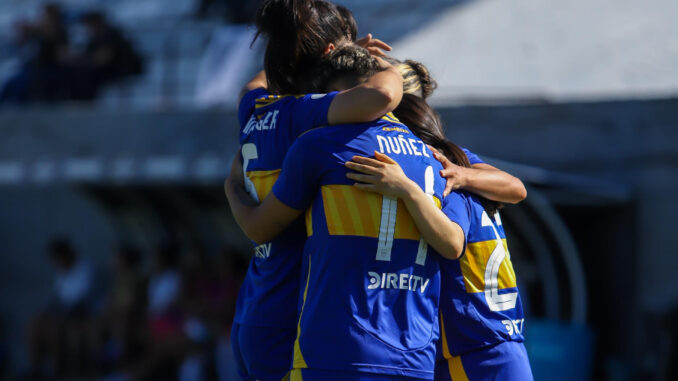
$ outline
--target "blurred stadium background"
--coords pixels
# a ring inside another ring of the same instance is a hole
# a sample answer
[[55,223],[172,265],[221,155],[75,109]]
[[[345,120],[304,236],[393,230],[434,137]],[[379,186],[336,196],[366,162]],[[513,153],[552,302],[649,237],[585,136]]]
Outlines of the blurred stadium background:
[[[261,66],[261,44],[250,45],[254,30],[247,26],[258,0],[66,0],[51,3],[35,0],[0,0],[0,379],[125,379],[234,380],[228,336],[236,291],[252,253],[230,215],[221,187],[237,145],[237,122],[234,111],[240,86]],[[678,260],[674,238],[678,217],[678,1],[580,0],[549,2],[534,0],[337,0],[354,11],[362,35],[369,32],[394,45],[394,57],[417,59],[430,67],[440,86],[432,102],[443,116],[450,138],[519,177],[528,185],[528,200],[503,211],[511,252],[525,301],[527,342],[536,380],[678,380]]]

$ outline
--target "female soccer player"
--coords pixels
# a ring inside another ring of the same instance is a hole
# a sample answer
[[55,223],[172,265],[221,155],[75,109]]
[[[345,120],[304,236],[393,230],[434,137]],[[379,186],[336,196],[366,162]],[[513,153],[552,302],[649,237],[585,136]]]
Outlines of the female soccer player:
[[[266,242],[279,234],[306,210],[307,239],[304,250],[307,267],[295,345],[292,379],[315,380],[367,380],[432,379],[435,362],[435,342],[438,336],[439,268],[414,226],[405,208],[394,199],[380,197],[356,190],[347,178],[344,163],[356,154],[367,154],[379,149],[397,152],[396,158],[405,170],[433,197],[442,199],[444,180],[434,174],[443,168],[434,158],[424,143],[415,137],[390,114],[371,123],[335,126],[312,130],[298,139],[287,154],[282,171],[271,192],[258,207],[238,183],[240,166],[236,163],[225,187],[235,218],[249,237],[259,243]],[[328,89],[344,89],[363,81],[363,75],[379,70],[377,62],[363,49],[348,46],[336,49],[313,74],[319,86]]]
[[[402,80],[398,72],[382,61],[384,70],[377,73],[360,86],[340,93],[287,96],[272,95],[267,89],[271,85],[283,92],[298,90],[290,87],[290,77],[283,71],[271,69],[273,77],[261,72],[245,86],[238,111],[241,128],[240,138],[249,193],[258,199],[263,199],[270,191],[278,176],[284,158],[293,141],[301,134],[313,128],[330,124],[355,123],[371,121],[394,109],[402,96]],[[297,323],[301,263],[305,234],[302,221],[291,227],[279,238],[255,247],[255,254],[239,294],[231,337],[240,375],[245,380],[279,380],[290,370]],[[312,69],[303,66],[314,60],[313,54],[321,55],[327,49],[346,42],[345,27],[341,17],[330,3],[314,1],[269,1],[264,3],[256,19],[261,33],[270,33],[266,53],[266,68],[278,68],[280,59],[295,51],[297,43],[303,47],[294,58],[300,60],[290,70],[302,72]],[[388,45],[376,39],[362,40],[369,49],[389,49]],[[308,34],[309,28],[322,30],[320,35]],[[274,24],[281,30],[272,34],[270,24]],[[291,83],[298,88],[304,82],[299,79]]]
[[[428,243],[440,253],[441,285],[441,298],[440,303],[441,323],[440,360],[436,363],[435,380],[474,381],[488,380],[523,381],[532,380],[532,375],[522,336],[524,317],[514,272],[507,249],[503,227],[495,204],[466,191],[455,191],[445,198],[442,212],[431,204],[427,195],[403,172],[398,163],[380,152],[375,152],[376,159],[358,156],[346,163],[347,167],[360,173],[348,173],[347,177],[358,182],[356,188],[403,200],[417,227],[427,239]],[[423,99],[407,94],[402,101],[409,113],[402,116],[415,134],[428,144],[445,153],[446,158],[436,151],[435,156],[443,160],[450,160],[463,167],[469,167],[468,160],[460,148],[445,139],[438,116]]]

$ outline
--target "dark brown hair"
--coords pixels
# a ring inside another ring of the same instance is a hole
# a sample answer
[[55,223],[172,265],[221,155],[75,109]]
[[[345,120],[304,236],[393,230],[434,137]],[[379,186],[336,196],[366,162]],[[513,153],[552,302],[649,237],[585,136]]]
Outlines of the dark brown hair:
[[355,42],[358,36],[358,26],[353,14],[347,7],[340,5],[336,5],[337,10],[341,15],[349,33],[348,37],[350,41]]
[[464,167],[471,167],[470,163],[464,151],[455,144],[446,139],[439,114],[429,106],[427,102],[422,98],[412,94],[404,94],[401,102],[398,107],[394,110],[394,115],[414,133],[418,137],[427,144],[435,148],[448,158],[452,162],[457,165]]
[[[445,136],[442,124],[439,114],[434,110],[430,106],[423,98],[412,94],[404,94],[401,102],[394,112],[394,115],[425,143],[438,150],[454,164],[467,168],[471,167],[469,160],[465,152],[458,146],[454,143],[448,140]],[[485,198],[479,195],[475,194],[486,212],[491,216],[502,207],[502,204]]]
[[262,35],[268,38],[264,59],[264,68],[266,72],[270,91],[274,93],[285,94],[291,94],[307,92],[301,79],[318,61],[323,54],[328,44],[332,43],[338,46],[351,35],[351,29],[335,5],[329,2],[321,0],[265,0],[257,12],[255,20],[257,31],[255,39]]
[[354,44],[349,44],[338,48],[323,57],[308,75],[306,81],[310,87],[319,92],[326,92],[331,90],[330,85],[337,80],[341,80],[353,86],[357,85],[363,82],[368,78],[382,70],[377,60],[370,54],[368,50]]

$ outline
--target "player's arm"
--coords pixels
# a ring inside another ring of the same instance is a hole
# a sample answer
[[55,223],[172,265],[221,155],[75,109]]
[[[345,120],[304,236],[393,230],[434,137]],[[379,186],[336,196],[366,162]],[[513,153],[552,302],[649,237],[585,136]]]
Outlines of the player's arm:
[[247,237],[259,244],[271,241],[279,234],[303,212],[292,208],[280,202],[272,192],[259,204],[247,193],[243,179],[242,164],[239,152],[234,160],[231,171],[225,183],[225,190],[234,218]]
[[403,95],[403,80],[400,72],[387,62],[377,56],[377,59],[384,70],[377,73],[371,77],[363,84],[339,93],[334,99],[330,105],[327,116],[328,124],[332,125],[341,124],[361,123],[373,121],[392,111],[399,105]]
[[358,156],[354,157],[345,165],[350,169],[361,173],[348,173],[347,177],[358,182],[354,185],[362,190],[379,193],[387,196],[399,198],[403,201],[425,241],[442,256],[448,259],[458,259],[464,250],[465,236],[463,229],[444,214],[431,200],[416,183],[406,176],[399,165],[387,156],[375,151],[376,160]]
[[262,70],[253,77],[243,88],[239,96],[239,100],[241,100],[245,94],[253,90],[261,88],[266,89],[268,86],[265,71]]
[[440,173],[441,176],[447,179],[446,187],[443,196],[445,197],[454,190],[462,189],[479,195],[489,200],[506,203],[516,204],[524,200],[527,196],[527,192],[525,187],[521,180],[504,171],[485,163],[479,163],[473,164],[471,168],[462,167],[453,163],[442,154],[435,149],[431,148],[436,159],[443,165],[444,169]]

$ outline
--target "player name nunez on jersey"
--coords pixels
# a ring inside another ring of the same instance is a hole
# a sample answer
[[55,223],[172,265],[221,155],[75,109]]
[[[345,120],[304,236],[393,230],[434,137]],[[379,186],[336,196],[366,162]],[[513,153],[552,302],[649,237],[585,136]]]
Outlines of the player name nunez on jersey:
[[402,273],[384,273],[368,272],[369,280],[369,284],[367,288],[371,290],[376,289],[394,289],[414,291],[414,292],[418,291],[423,294],[428,286],[431,279],[426,279],[412,274]]
[[243,134],[247,135],[255,130],[259,131],[274,130],[277,125],[279,110],[273,110],[275,111],[268,112],[262,117],[258,121],[254,114],[250,118],[247,124],[243,130]]
[[384,154],[398,154],[418,156],[430,157],[427,151],[427,148],[424,142],[420,140],[412,138],[407,138],[403,135],[398,135],[397,137],[389,136],[376,135],[379,146],[379,151]]

